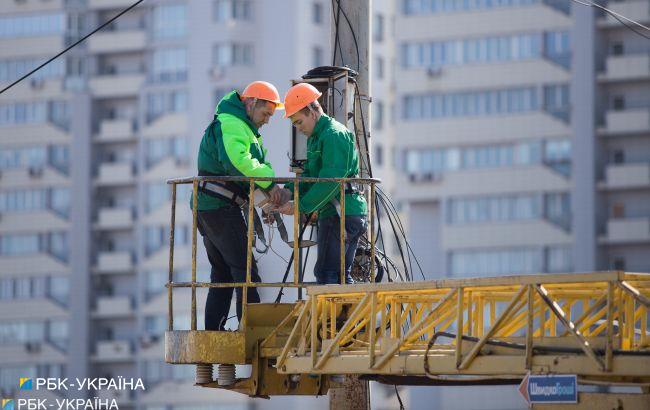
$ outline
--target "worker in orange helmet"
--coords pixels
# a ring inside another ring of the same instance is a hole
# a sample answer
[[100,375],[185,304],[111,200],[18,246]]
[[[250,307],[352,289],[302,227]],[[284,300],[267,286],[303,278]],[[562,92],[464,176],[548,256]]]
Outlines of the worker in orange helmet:
[[[367,205],[361,189],[353,184],[347,184],[345,191],[345,209],[340,209],[340,188],[338,183],[300,183],[300,193],[299,210],[294,209],[293,202],[287,202],[278,209],[281,213],[291,215],[297,211],[303,213],[318,212],[318,250],[314,273],[319,284],[331,284],[340,283],[340,215],[343,211],[346,217],[345,262],[345,282],[351,284],[350,271],[360,237],[367,228]],[[337,178],[356,177],[359,173],[359,165],[358,154],[355,148],[355,136],[342,124],[325,114],[318,100],[321,94],[316,88],[307,83],[300,83],[290,88],[285,97],[285,115],[300,132],[308,137],[307,144],[307,161],[302,175],[306,177]],[[293,190],[293,184],[287,184],[284,189]]]
[[[198,176],[226,176],[271,177],[275,176],[274,170],[266,158],[267,152],[263,145],[259,129],[267,123],[276,110],[283,108],[278,91],[272,84],[262,81],[255,81],[247,86],[240,95],[236,90],[226,94],[217,105],[213,120],[205,131],[200,145],[198,157]],[[201,182],[197,197],[197,220],[211,267],[211,283],[246,282],[247,230],[241,207],[248,201],[249,184],[233,182]],[[230,310],[233,288],[209,288],[205,309],[205,330],[223,330]],[[277,201],[281,198],[282,189],[267,181],[258,181],[257,187],[269,192],[272,200]],[[261,300],[256,288],[248,288],[248,302],[256,303]],[[242,289],[237,287],[237,316],[241,318]],[[261,281],[254,259],[251,275],[253,281]]]

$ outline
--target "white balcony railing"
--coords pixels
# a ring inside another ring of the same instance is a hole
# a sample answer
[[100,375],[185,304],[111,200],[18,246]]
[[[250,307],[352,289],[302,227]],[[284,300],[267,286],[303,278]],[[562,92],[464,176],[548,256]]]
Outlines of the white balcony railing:
[[603,77],[608,80],[619,80],[643,78],[650,77],[650,54],[631,54],[629,55],[608,56],[606,60],[606,70]]
[[607,188],[626,188],[647,186],[650,185],[650,163],[631,163],[629,164],[611,164],[606,167],[605,183]]
[[606,238],[608,243],[635,242],[645,242],[650,241],[650,217],[638,217],[636,218],[621,218],[608,220],[607,225],[607,233]]
[[128,119],[117,119],[113,120],[103,120],[100,125],[100,129],[97,135],[97,140],[116,141],[128,140],[134,137],[134,130],[133,121]]
[[134,171],[132,163],[128,162],[116,162],[114,163],[102,163],[99,168],[98,175],[96,179],[96,183],[102,185],[113,185],[130,184],[134,183]]
[[633,109],[618,110],[612,111],[607,111],[605,115],[605,126],[602,131],[613,134],[620,133],[628,133],[645,132],[650,131],[650,108],[635,108]]
[[127,272],[133,269],[134,266],[131,252],[121,251],[105,251],[99,253],[97,259],[96,271],[99,273],[114,273]]
[[133,313],[133,308],[132,299],[128,296],[102,296],[97,298],[95,314],[96,316],[107,317],[113,317],[128,316]]

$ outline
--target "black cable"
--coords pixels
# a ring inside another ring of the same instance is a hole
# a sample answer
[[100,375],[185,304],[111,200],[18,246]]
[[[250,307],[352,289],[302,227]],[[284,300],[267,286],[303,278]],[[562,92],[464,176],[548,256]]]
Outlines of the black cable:
[[123,15],[135,7],[139,4],[145,0],[139,0],[103,24],[68,47],[36,68],[31,71],[9,85],[0,91],[0,95],[36,72],[50,63],[70,50],[85,40]]
[[[313,211],[307,215],[307,218],[305,224],[301,226],[300,232],[298,238],[294,238],[294,241],[299,240],[299,247],[302,240],[302,237],[306,228],[309,224],[309,222],[313,214]],[[285,283],[288,277],[289,272],[292,265],[294,261],[294,252],[292,252],[285,271],[282,281],[282,283]],[[284,287],[281,287],[276,298],[275,302],[276,304],[280,302],[283,294]],[[294,212],[299,212],[299,210],[295,208]]]
[[424,280],[426,280],[423,270],[421,266],[417,257],[411,247],[406,235],[406,231],[402,224],[398,214],[397,210],[392,202],[388,197],[382,190],[378,188],[379,192],[388,202],[392,207],[399,225],[398,225],[404,238],[408,250],[412,254],[415,261],[417,265]]
[[[407,265],[406,262],[406,258],[404,257],[404,253],[401,242],[398,236],[397,235],[397,231],[394,225],[393,219],[389,217],[388,219],[397,241],[397,244],[398,248],[402,261],[405,271],[405,276],[407,279],[407,281],[410,280],[409,270]],[[382,202],[385,208],[388,210],[387,206],[383,203],[383,199],[382,199],[378,196]]]
[[[401,223],[398,216],[394,210],[390,208],[387,204],[386,199],[380,193],[379,197],[388,213],[389,217],[389,221],[393,230],[395,237],[396,237],[401,249],[400,233],[405,243],[407,242],[405,234],[403,230],[400,226]],[[406,263],[408,259],[408,267],[407,278],[413,278],[412,272],[413,272],[412,262],[407,247],[406,252],[406,257],[404,257],[404,253],[400,250],[401,255],[406,270]],[[395,228],[394,221],[396,221],[397,227],[399,230]],[[411,275],[408,274],[410,271]]]
[[337,2],[339,9],[347,22],[351,32],[355,46],[357,57],[357,71],[361,70],[360,69],[360,55],[359,48],[355,32],[352,24],[347,15],[347,14],[340,5],[340,0],[334,0]]
[[398,390],[397,385],[394,385],[395,391],[395,393],[397,397],[399,403],[400,409],[401,410],[405,410],[405,408],[401,398]]
[[645,34],[641,32],[636,30],[634,27],[629,25],[620,18],[621,17],[629,22],[633,23],[641,28],[645,29],[646,31],[650,32],[650,28],[644,25],[621,14],[614,12],[606,7],[592,1],[585,2],[578,0],[572,0],[573,2],[589,7],[594,7],[600,9],[613,17],[623,25],[637,34],[647,39],[650,39],[650,37]]
[[335,28],[334,52],[332,62],[332,66],[336,66],[336,59],[337,45],[339,49],[341,56],[341,65],[345,65],[343,58],[343,54],[340,43],[339,38],[339,24],[341,8],[339,2],[336,15],[334,15],[334,0],[332,0],[332,11],[334,16]]
[[613,17],[623,25],[637,34],[649,40],[650,40],[650,36],[647,35],[637,30],[637,29],[630,25],[625,22],[616,15],[606,10],[607,13]]

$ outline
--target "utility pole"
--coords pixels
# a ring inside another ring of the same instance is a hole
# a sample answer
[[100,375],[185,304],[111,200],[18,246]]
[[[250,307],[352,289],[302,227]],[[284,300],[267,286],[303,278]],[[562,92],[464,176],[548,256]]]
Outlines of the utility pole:
[[[361,102],[357,107],[355,118],[356,137],[359,142],[360,158],[370,158],[370,95],[371,27],[370,0],[333,0],[333,8],[331,30],[331,39],[332,49],[335,56],[334,65],[339,66],[347,65],[359,73],[356,79]],[[369,382],[360,380],[355,376],[345,376],[342,387],[330,389],[330,410],[337,410],[346,409],[353,410],[370,410],[370,393]],[[360,177],[369,177],[369,170],[360,159]],[[367,134],[364,139],[364,126]],[[356,99],[355,104],[360,103]]]
[[[357,83],[361,104],[357,106],[355,118],[356,137],[359,142],[359,156],[365,158],[370,151],[371,124],[370,93],[371,80],[370,75],[371,53],[371,0],[333,0],[333,6],[331,32],[332,51],[335,56],[334,65],[339,66],[345,65],[358,72]],[[361,178],[369,177],[369,169],[364,165],[364,161],[360,161]],[[338,27],[338,43],[337,40],[337,25]],[[364,127],[366,132],[366,137],[364,137]],[[359,100],[354,100],[357,105]]]

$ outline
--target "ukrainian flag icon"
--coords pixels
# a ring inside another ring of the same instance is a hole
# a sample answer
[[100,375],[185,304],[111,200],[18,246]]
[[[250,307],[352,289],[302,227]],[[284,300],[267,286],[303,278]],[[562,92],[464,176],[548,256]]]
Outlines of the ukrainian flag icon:
[[32,390],[33,388],[33,382],[31,378],[20,378],[20,390]]
[[2,410],[14,410],[14,400],[12,399],[2,399]]

